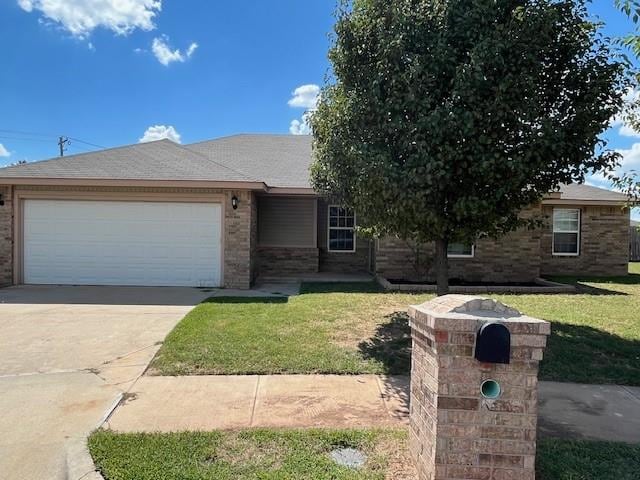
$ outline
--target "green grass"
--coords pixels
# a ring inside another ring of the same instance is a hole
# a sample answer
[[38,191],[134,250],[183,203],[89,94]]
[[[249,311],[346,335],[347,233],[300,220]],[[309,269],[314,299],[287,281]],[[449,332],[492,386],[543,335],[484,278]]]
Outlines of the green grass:
[[[89,448],[98,469],[107,480],[205,480],[281,479],[300,480],[382,480],[386,478],[412,479],[410,463],[406,457],[406,432],[398,430],[252,430],[237,432],[199,432],[136,434],[118,434],[99,429],[89,439]],[[329,455],[332,450],[341,447],[360,448],[368,457],[363,468],[356,470],[334,464]]]
[[[282,430],[265,429],[234,432],[199,432],[136,434],[119,434],[99,429],[89,439],[89,448],[98,469],[107,480],[185,480],[225,479],[303,480],[382,479],[407,480],[413,478],[412,462],[407,451],[406,432],[398,430]],[[538,442],[537,480],[636,480],[640,471],[640,446],[612,443],[544,439]],[[349,447],[361,449],[369,458],[362,469],[354,470],[335,465],[328,455],[336,447]]]
[[[410,367],[410,342],[406,311],[408,305],[426,301],[433,296],[382,292],[374,283],[356,284],[306,284],[301,295],[287,299],[223,298],[211,299],[192,310],[169,335],[152,363],[150,373],[166,375],[212,374],[327,373],[345,374],[372,373],[407,374]],[[587,383],[608,383],[640,385],[640,264],[631,264],[629,277],[591,279],[564,278],[563,281],[577,283],[581,291],[577,294],[529,295],[493,295],[498,299],[529,315],[552,321],[552,332],[541,368],[541,379]]]
[[593,442],[546,439],[538,442],[537,471],[536,479],[543,480],[637,480],[640,476],[640,445],[633,445],[609,442]]
[[[168,336],[152,363],[150,373],[166,375],[207,374],[331,373],[349,374],[366,373],[406,373],[409,363],[409,332],[404,311],[407,305],[420,300],[410,295],[384,294],[375,283],[357,283],[353,284],[306,284],[302,294],[288,299],[276,298],[212,298],[193,309]],[[388,332],[387,341],[374,344],[379,328]]]

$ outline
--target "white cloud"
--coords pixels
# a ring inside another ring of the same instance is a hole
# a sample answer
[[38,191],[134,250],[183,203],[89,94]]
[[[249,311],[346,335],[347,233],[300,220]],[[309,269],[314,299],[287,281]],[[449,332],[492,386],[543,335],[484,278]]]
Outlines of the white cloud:
[[172,50],[168,43],[169,39],[166,35],[162,35],[162,36],[154,38],[152,44],[152,51],[156,58],[162,65],[167,66],[173,62],[184,62],[192,56],[199,45],[194,42],[188,47],[185,53],[184,53],[179,49]]
[[289,132],[294,135],[306,135],[311,134],[311,129],[309,119],[309,115],[316,109],[320,93],[320,86],[313,84],[306,84],[298,87],[292,92],[292,96],[288,101],[288,106],[295,108],[305,108],[307,111],[303,113],[301,118],[292,120],[289,127]]
[[161,10],[163,0],[18,0],[18,5],[26,12],[38,11],[49,21],[58,24],[73,35],[79,38],[87,38],[95,28],[104,28],[110,30],[119,35],[126,35],[137,29],[149,31],[155,28],[154,18]]
[[181,143],[180,135],[173,126],[155,125],[156,126],[151,126],[145,131],[143,137],[139,138],[139,143],[143,143],[153,141],[164,139],[168,139],[176,143]]
[[292,107],[311,109],[312,110],[316,108],[317,103],[320,91],[320,86],[313,84],[307,84],[297,87],[292,93],[292,98],[288,101],[288,105]]
[[630,149],[616,149],[616,152],[620,154],[622,158],[620,162],[620,167],[616,170],[619,172],[627,172],[631,170],[640,170],[640,143],[634,143]]
[[294,135],[307,135],[311,133],[311,129],[306,117],[304,115],[300,120],[296,119],[292,120],[289,128],[289,132]]
[[623,98],[624,104],[623,111],[611,119],[610,127],[614,128],[619,127],[618,132],[619,135],[627,137],[640,137],[640,131],[636,130],[629,122],[627,116],[629,109],[633,111],[634,107],[637,109],[638,102],[640,101],[640,91],[629,87]]
[[[628,149],[616,149],[615,151],[620,154],[621,158],[619,162],[619,166],[614,169],[611,173],[617,176],[627,173],[633,170],[640,172],[640,143],[635,143]],[[611,182],[603,172],[598,172],[587,177],[586,183],[591,185],[609,189],[612,188]]]
[[8,157],[12,154],[3,146],[4,145],[0,143],[0,157]]

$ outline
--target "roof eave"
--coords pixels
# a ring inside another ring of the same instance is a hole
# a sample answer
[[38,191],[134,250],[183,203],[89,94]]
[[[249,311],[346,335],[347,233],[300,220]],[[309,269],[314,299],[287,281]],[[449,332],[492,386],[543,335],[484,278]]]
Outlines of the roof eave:
[[268,187],[267,192],[271,194],[290,195],[311,195],[315,196],[319,195],[310,187]]
[[541,203],[544,205],[574,205],[597,206],[613,206],[624,207],[628,205],[628,202],[625,200],[602,200],[570,199],[543,199]]
[[267,185],[263,182],[239,181],[190,180],[171,180],[149,179],[111,179],[87,178],[14,177],[0,177],[0,185],[33,185],[56,186],[98,186],[129,187],[169,187],[178,188],[182,187],[189,188],[213,188],[268,191]]

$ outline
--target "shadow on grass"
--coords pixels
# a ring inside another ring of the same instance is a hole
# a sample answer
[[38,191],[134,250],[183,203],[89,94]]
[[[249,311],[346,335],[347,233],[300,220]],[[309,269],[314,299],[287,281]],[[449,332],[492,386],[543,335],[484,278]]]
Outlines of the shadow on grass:
[[[635,386],[640,386],[640,340],[631,340],[589,326],[552,322],[552,331],[540,369],[540,377],[544,380],[581,383],[604,384],[617,384]],[[387,315],[372,337],[361,342],[357,347],[364,358],[379,361],[386,375],[409,375],[411,366],[411,334],[406,312],[398,311]]]
[[384,317],[386,321],[378,326],[374,335],[369,339],[362,341],[358,346],[359,350],[365,359],[369,359],[376,360],[382,364],[385,374],[392,375],[405,375],[410,373],[411,363],[411,332],[408,322],[409,318],[407,313],[402,311],[396,311]]
[[371,338],[363,341],[358,346],[359,350],[364,358],[375,360],[381,363],[384,372],[387,376],[382,379],[384,394],[390,401],[389,406],[392,415],[403,418],[409,414],[409,389],[411,362],[411,333],[408,321],[408,313],[401,311],[397,311],[385,316],[385,322],[379,325]]
[[640,341],[627,339],[593,327],[555,322],[551,322],[551,335],[548,339],[547,347],[540,368],[540,376],[542,380],[582,383],[603,384],[640,385]]
[[[550,277],[550,280],[562,283],[575,285],[577,289],[576,294],[603,295],[629,295],[628,293],[616,290],[616,285],[640,285],[640,274],[630,273],[628,275],[611,277],[567,276],[558,276]],[[603,285],[611,285],[613,288],[607,288]],[[595,287],[593,284],[599,284]]]
[[232,304],[255,304],[253,303],[275,304],[288,303],[289,298],[285,296],[279,297],[263,297],[257,296],[253,297],[249,296],[245,297],[235,297],[231,296],[227,297],[223,296],[210,297],[200,303]]

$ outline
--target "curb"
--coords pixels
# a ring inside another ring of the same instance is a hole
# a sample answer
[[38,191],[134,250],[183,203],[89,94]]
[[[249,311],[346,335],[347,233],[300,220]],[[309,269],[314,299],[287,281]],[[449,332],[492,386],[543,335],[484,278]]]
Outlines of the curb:
[[[97,470],[89,451],[87,441],[88,437],[71,439],[67,445],[66,450],[66,476],[67,480],[104,480],[104,478]],[[106,411],[96,426],[96,429],[102,426],[121,402],[123,397],[123,393],[119,393],[112,404]]]
[[[454,285],[449,287],[449,293],[454,294],[506,293],[521,294],[542,294],[565,293],[576,293],[576,286],[554,282],[540,278],[536,278],[535,282],[538,286],[519,286],[515,285],[511,286],[507,285],[483,286],[475,286],[471,285],[459,286]],[[385,278],[381,276],[376,276],[376,280],[386,291],[435,293],[437,289],[437,285],[431,284],[393,284]]]

